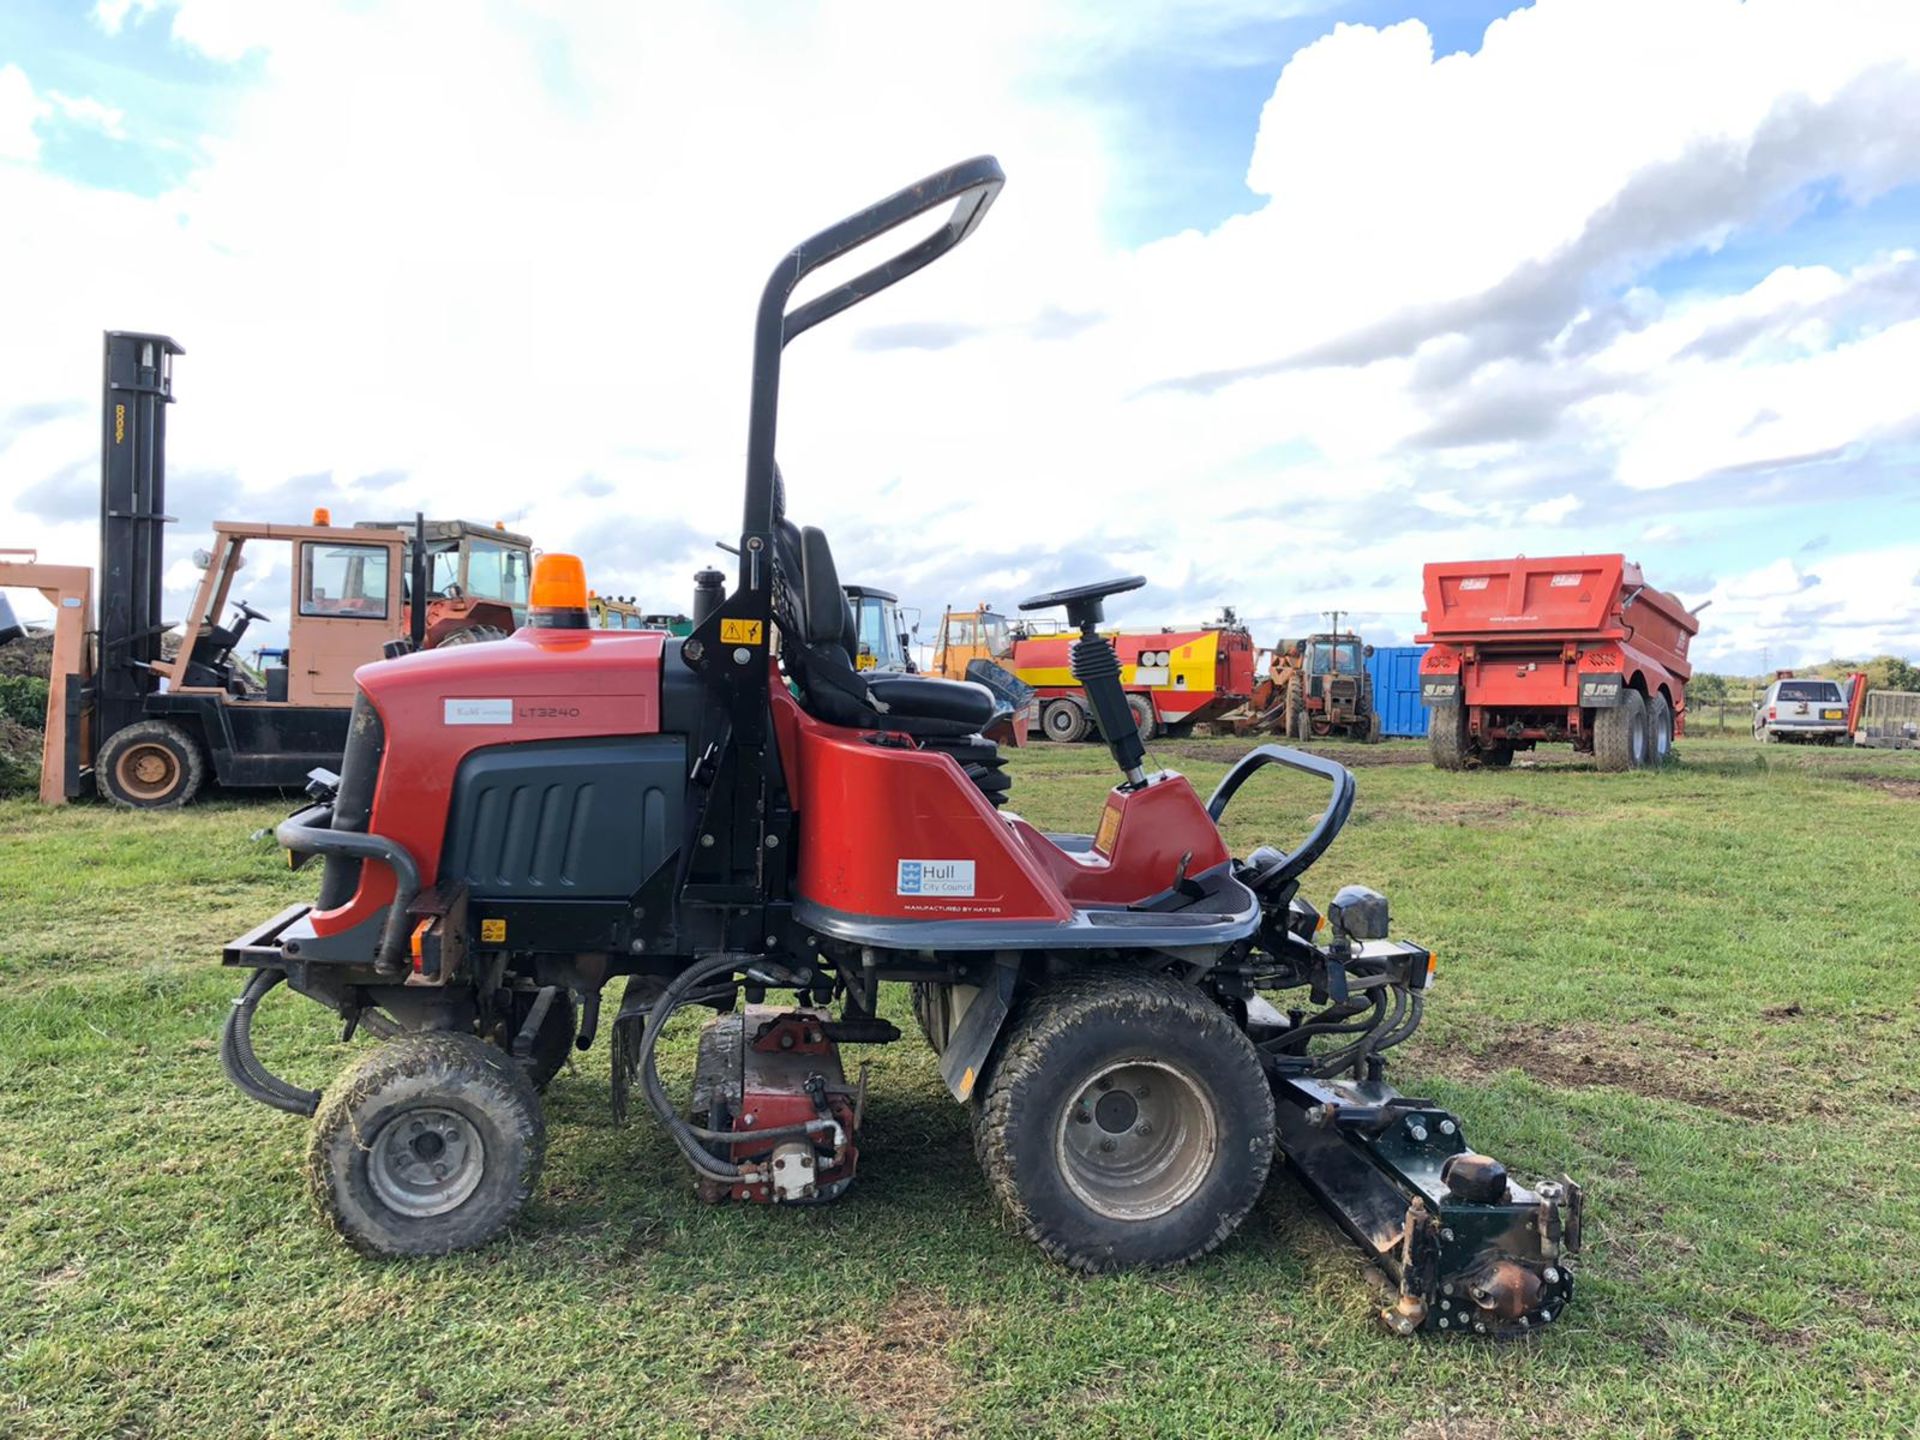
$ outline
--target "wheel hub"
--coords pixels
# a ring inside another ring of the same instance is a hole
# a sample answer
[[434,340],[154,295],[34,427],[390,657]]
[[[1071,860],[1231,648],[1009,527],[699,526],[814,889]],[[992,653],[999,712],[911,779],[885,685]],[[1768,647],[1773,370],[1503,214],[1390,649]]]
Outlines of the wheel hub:
[[119,761],[119,776],[124,788],[142,798],[151,798],[164,793],[173,786],[176,774],[176,763],[173,755],[162,746],[149,744],[132,747]]
[[1158,1060],[1133,1060],[1102,1068],[1072,1094],[1058,1128],[1057,1157],[1068,1187],[1084,1203],[1101,1214],[1121,1220],[1148,1220],[1170,1213],[1197,1191],[1212,1169],[1218,1146],[1218,1122],[1211,1099],[1192,1077]]
[[478,1187],[485,1168],[485,1147],[477,1130],[463,1114],[443,1108],[422,1106],[389,1119],[376,1134],[369,1147],[369,1181],[377,1196],[394,1211],[413,1218],[426,1218],[447,1213],[465,1202]]

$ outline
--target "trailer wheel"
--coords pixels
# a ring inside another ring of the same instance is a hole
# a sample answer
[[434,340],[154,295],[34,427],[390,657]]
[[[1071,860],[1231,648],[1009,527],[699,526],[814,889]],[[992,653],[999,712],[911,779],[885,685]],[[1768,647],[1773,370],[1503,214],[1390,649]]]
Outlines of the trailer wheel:
[[1127,704],[1132,717],[1137,735],[1143,745],[1150,742],[1154,738],[1157,728],[1154,709],[1151,701],[1143,696],[1130,694],[1127,698]]
[[1594,754],[1599,770],[1616,772],[1641,768],[1647,764],[1649,751],[1647,702],[1638,690],[1626,690],[1619,705],[1597,710],[1594,725]]
[[1263,1190],[1275,1146],[1273,1099],[1254,1048],[1221,1008],[1191,987],[1163,977],[1082,972],[1055,983],[1030,1002],[1011,1027],[974,1108],[975,1150],[987,1179],[1015,1224],[1050,1257],[1087,1273],[1182,1264],[1215,1249],[1234,1232]]
[[1465,767],[1468,752],[1467,719],[1464,707],[1456,700],[1435,702],[1430,708],[1429,740],[1430,754],[1436,768],[1457,771]]
[[204,785],[207,762],[195,739],[179,726],[168,721],[150,720],[133,724],[114,733],[100,748],[95,763],[95,784],[102,797],[118,807],[142,809],[175,808],[188,803]]
[[405,1034],[369,1052],[328,1090],[315,1118],[306,1166],[310,1195],[324,1219],[355,1249],[376,1257],[435,1255],[477,1247],[498,1235],[522,1209],[537,1180],[544,1154],[544,1121],[534,1087],[512,1060],[476,1036],[444,1032]]
[[1664,694],[1656,694],[1651,698],[1648,722],[1649,744],[1648,750],[1650,764],[1665,765],[1672,759],[1674,716],[1671,704]]
[[1064,743],[1074,743],[1083,740],[1090,730],[1090,721],[1086,711],[1073,700],[1059,699],[1047,704],[1042,713],[1042,728],[1048,739]]

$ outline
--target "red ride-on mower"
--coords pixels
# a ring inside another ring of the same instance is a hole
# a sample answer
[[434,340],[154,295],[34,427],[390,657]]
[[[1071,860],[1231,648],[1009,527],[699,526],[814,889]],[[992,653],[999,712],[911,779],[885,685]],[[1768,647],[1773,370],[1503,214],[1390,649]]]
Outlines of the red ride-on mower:
[[[983,686],[857,670],[855,627],[826,536],[790,522],[774,451],[781,354],[792,339],[934,260],[972,233],[1003,184],[999,165],[981,157],[936,174],[807,240],[780,263],[758,309],[740,570],[736,587],[699,586],[691,636],[588,629],[583,578],[548,556],[527,627],[496,644],[416,654],[364,667],[341,775],[315,774],[312,804],[277,830],[295,862],[324,858],[319,899],[287,910],[226,947],[226,962],[253,972],[225,1027],[222,1062],[244,1093],[315,1120],[308,1165],[317,1206],[352,1245],[375,1255],[435,1254],[485,1242],[514,1220],[537,1180],[545,1139],[538,1088],[596,1036],[604,987],[626,977],[612,1043],[615,1109],[636,1085],[712,1200],[818,1204],[845,1193],[860,1165],[864,1086],[845,1077],[836,1046],[898,1039],[875,1005],[883,982],[906,982],[951,1094],[971,1109],[980,1164],[1016,1224],[1055,1259],[1087,1271],[1184,1263],[1227,1241],[1260,1195],[1276,1148],[1391,1281],[1390,1326],[1509,1334],[1554,1320],[1569,1299],[1580,1195],[1571,1183],[1524,1188],[1467,1145],[1455,1116],[1387,1086],[1382,1055],[1418,1025],[1431,975],[1428,951],[1387,937],[1387,900],[1358,886],[1339,891],[1322,919],[1298,886],[1347,820],[1355,784],[1343,766],[1271,745],[1247,753],[1205,804],[1178,773],[1148,772],[1110,645],[1097,634],[1104,598],[1144,583],[1133,577],[1035,597],[1026,608],[1064,607],[1080,634],[1071,658],[1121,773],[1090,835],[1044,834],[1012,811]],[[379,1040],[323,1097],[273,1075],[251,1048],[256,1005],[281,980]],[[1318,774],[1333,790],[1326,812],[1298,848],[1231,856],[1217,825],[1242,785],[1271,764]],[[924,212],[951,206],[945,225],[853,279],[788,308],[804,277]],[[699,1042],[690,1114],[668,1099],[654,1050],[672,1015],[690,1005],[716,1009]],[[1264,996],[1304,991],[1308,1003],[1282,1010]]]

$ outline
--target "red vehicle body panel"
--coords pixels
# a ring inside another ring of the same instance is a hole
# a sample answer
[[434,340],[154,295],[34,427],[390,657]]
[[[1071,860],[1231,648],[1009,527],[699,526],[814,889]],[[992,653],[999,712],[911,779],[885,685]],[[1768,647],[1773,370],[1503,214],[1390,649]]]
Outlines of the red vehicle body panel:
[[[826,724],[806,714],[781,682],[771,692],[773,728],[800,826],[797,895],[842,913],[884,919],[973,918],[1067,924],[1076,906],[1132,903],[1170,888],[1181,871],[1198,874],[1230,858],[1200,799],[1183,777],[1167,771],[1139,790],[1111,792],[1091,851],[1065,851],[1024,821],[997,812],[949,754],[876,742],[876,733]],[[658,632],[523,629],[495,644],[428,652],[360,667],[355,677],[384,723],[388,744],[374,795],[370,829],[405,846],[428,884],[438,875],[453,784],[463,759],[478,750],[519,741],[659,733],[664,636]],[[345,905],[309,916],[317,934],[336,934],[380,915],[393,895],[393,876],[384,865],[368,864]],[[900,862],[972,864],[972,895],[901,893]]]
[[[1110,792],[1092,851],[1082,854],[1065,851],[1023,820],[998,813],[948,754],[873,743],[875,734],[826,724],[806,714],[783,687],[772,692],[775,729],[802,835],[795,895],[844,914],[883,919],[962,918],[1067,923],[1075,906],[1131,903],[1172,887],[1186,855],[1188,873],[1197,874],[1230,858],[1218,832],[1190,784],[1178,774],[1164,773],[1140,790]],[[901,894],[900,863],[970,863],[972,895]]]
[[1415,640],[1430,647],[1421,664],[1423,684],[1431,678],[1458,677],[1461,703],[1468,708],[1470,732],[1476,736],[1517,726],[1522,733],[1514,738],[1586,741],[1591,728],[1580,707],[1580,676],[1614,673],[1649,696],[1664,693],[1673,706],[1675,734],[1684,730],[1685,684],[1692,674],[1687,650],[1699,624],[1677,597],[1647,585],[1638,565],[1612,554],[1431,563],[1424,568],[1425,629]]
[[[387,743],[369,820],[369,830],[399,842],[411,853],[428,885],[438,873],[453,782],[462,760],[478,749],[527,740],[658,733],[660,721],[661,664],[666,636],[662,633],[522,628],[500,642],[430,651],[362,666],[354,676],[384,724]],[[317,934],[336,934],[381,913],[394,894],[393,876],[384,864],[363,865],[359,886],[346,905],[310,915]]]

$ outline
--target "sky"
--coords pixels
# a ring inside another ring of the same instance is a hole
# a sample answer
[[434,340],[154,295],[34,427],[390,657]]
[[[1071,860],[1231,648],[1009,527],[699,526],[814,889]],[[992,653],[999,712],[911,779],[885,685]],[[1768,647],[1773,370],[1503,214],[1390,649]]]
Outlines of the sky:
[[[897,590],[933,631],[943,604],[995,603],[1116,573],[1150,579],[1109,613],[1130,625],[1194,624],[1232,605],[1264,642],[1314,629],[1335,608],[1378,645],[1417,634],[1426,561],[1622,551],[1702,614],[1695,664],[1729,672],[1920,649],[1920,11],[1910,0],[1194,0],[660,5],[435,0],[10,0],[0,18],[0,545],[91,564],[97,547],[100,331],[159,330],[183,343],[170,428],[168,613],[183,615],[212,521],[431,515],[503,522],[584,558],[592,585],[659,610],[688,608],[692,575],[739,535],[752,315],[763,280],[792,244],[909,181],[972,153],[998,155],[1009,182],[980,232],[936,266],[794,342],[787,355],[779,441],[792,518],[827,530],[844,578]],[[248,568],[248,599],[279,619],[289,578],[267,562]]]

